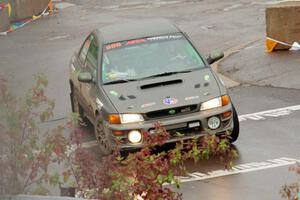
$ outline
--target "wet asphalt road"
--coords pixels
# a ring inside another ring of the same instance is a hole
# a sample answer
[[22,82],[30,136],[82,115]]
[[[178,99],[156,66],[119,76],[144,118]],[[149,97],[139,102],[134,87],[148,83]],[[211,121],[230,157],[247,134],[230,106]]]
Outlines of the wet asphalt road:
[[[37,21],[5,37],[0,37],[0,73],[7,75],[11,83],[12,88],[19,97],[32,85],[32,75],[38,72],[43,72],[48,76],[49,82],[48,95],[56,100],[55,117],[56,122],[50,122],[46,124],[49,129],[63,121],[71,110],[69,100],[68,71],[68,62],[72,54],[79,46],[88,32],[96,26],[139,18],[137,17],[149,18],[156,16],[166,17],[174,21],[189,34],[206,55],[213,49],[225,50],[264,36],[263,17],[264,5],[258,3],[264,1],[235,1],[221,2],[212,0],[193,3],[177,4],[152,8],[110,10],[98,8],[94,5],[96,1],[92,1],[91,5],[82,4],[68,9],[54,16]],[[299,159],[300,139],[299,134],[300,126],[299,122],[300,111],[294,111],[288,115],[276,117],[267,117],[263,120],[249,120],[241,122],[241,135],[235,145],[241,157],[235,163],[240,164],[255,162],[260,162],[283,157]],[[297,177],[288,171],[288,166],[278,167],[199,181],[184,182],[180,191],[184,194],[184,199],[206,199],[213,200],[222,199],[226,200],[237,199],[280,199],[279,189],[283,184],[297,181]],[[243,85],[229,90],[239,115],[243,115],[300,104],[300,94],[299,90],[251,86]],[[191,172],[207,172],[224,168],[214,160],[202,162],[197,164],[187,163]],[[90,132],[86,137],[87,141],[93,140],[93,136]]]
[[[273,117],[269,117],[264,120],[249,120],[241,122],[241,134],[235,146],[239,153],[239,158],[235,164],[241,164],[266,161],[272,159],[284,157],[299,159],[300,140],[299,133],[300,126],[299,122],[300,116],[300,111],[296,111],[287,116]],[[288,165],[280,167],[227,176],[223,176],[219,178],[183,183],[181,190],[184,195],[185,199],[194,200],[202,199],[219,200],[260,199],[269,200],[281,199],[279,192],[284,183],[297,182],[297,177],[292,173],[288,171]],[[240,87],[230,90],[231,95],[234,102],[240,115],[279,108],[294,105],[298,105],[300,101],[300,94],[298,90],[293,90],[263,87]],[[208,162],[192,165],[193,171],[203,172],[222,169],[222,166],[214,161],[208,161]]]
[[[241,128],[239,139],[233,144],[239,154],[239,158],[233,163],[237,166],[250,163],[265,162],[269,160],[283,158],[282,157],[300,160],[299,150],[300,148],[300,139],[299,134],[300,126],[299,122],[300,118],[300,110],[291,112],[287,115],[281,115],[280,112],[273,112],[270,116],[266,116],[260,120],[253,120],[249,119],[240,123]],[[290,164],[267,169],[254,169],[250,172],[225,176],[221,174],[221,177],[196,181],[190,180],[182,184],[179,192],[183,193],[184,199],[191,200],[207,199],[210,200],[238,200],[243,199],[250,200],[257,199],[272,200],[281,199],[280,191],[281,187],[285,184],[297,182],[297,176],[288,170]],[[298,105],[300,101],[300,94],[299,90],[264,87],[248,86],[242,86],[228,90],[240,116],[244,116],[248,114],[288,107]],[[220,163],[218,159],[214,158],[207,161],[202,161],[198,163],[191,161],[186,162],[186,167],[190,173],[206,173],[220,170],[224,170],[224,166]],[[91,128],[86,133],[88,144],[92,144],[90,149],[97,154],[97,147],[93,145],[94,138]]]

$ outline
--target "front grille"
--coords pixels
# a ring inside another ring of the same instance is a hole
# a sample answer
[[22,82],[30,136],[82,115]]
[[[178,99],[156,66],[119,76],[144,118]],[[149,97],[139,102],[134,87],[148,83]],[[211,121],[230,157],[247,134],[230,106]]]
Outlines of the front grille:
[[200,127],[196,127],[198,128],[187,128],[176,130],[169,130],[168,132],[170,133],[171,137],[172,138],[176,138],[178,137],[178,133],[184,136],[196,135],[200,135],[201,133]]
[[[189,128],[190,127],[185,127],[173,129],[167,129],[166,131],[170,134],[171,138],[175,138],[180,137],[179,135],[183,136],[200,135],[201,133],[201,124],[199,127]],[[152,128],[148,130],[148,132],[153,134],[155,133],[155,129],[153,128]]]
[[162,110],[154,111],[146,113],[146,117],[149,119],[161,118],[165,117],[169,117],[174,116],[181,115],[189,113],[196,112],[198,107],[197,105],[188,105],[190,106],[185,106],[173,108],[166,109]]

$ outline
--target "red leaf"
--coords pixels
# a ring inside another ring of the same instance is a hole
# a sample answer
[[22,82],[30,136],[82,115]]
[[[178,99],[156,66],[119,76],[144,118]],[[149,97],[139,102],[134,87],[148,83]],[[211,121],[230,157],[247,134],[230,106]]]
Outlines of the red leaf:
[[62,150],[61,147],[57,146],[56,147],[54,150],[55,154],[58,156],[60,156],[62,154]]

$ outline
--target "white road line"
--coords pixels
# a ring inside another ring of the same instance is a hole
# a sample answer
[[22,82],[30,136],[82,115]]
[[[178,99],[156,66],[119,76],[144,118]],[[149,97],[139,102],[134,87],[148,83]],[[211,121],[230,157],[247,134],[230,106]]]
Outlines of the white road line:
[[[274,117],[275,118],[289,115],[293,113],[293,111],[299,111],[300,109],[300,105],[296,105],[294,106],[290,106],[282,108],[275,109],[258,112],[250,114],[240,115],[239,117],[239,121],[242,122],[250,120],[255,121],[265,120],[265,119]],[[95,141],[89,141],[91,142],[87,142],[83,143],[83,146],[86,148],[91,148],[97,146],[97,142]]]
[[265,161],[261,162],[255,162],[237,165],[235,166],[230,170],[217,170],[206,173],[202,173],[196,172],[187,174],[187,176],[183,176],[177,177],[180,181],[181,183],[197,181],[221,177],[230,175],[239,174],[250,172],[263,170],[273,168],[281,167],[296,164],[294,163],[300,162],[300,160],[291,158],[281,157],[283,158],[279,158]]
[[275,109],[259,112],[250,114],[242,115],[239,116],[239,121],[241,122],[249,120],[259,121],[260,120],[264,120],[268,117],[276,117],[285,116],[289,115],[293,113],[293,111],[299,111],[300,109],[300,105],[294,105],[296,106],[292,106],[281,108]]
[[[187,174],[187,176],[176,177],[183,183],[188,182],[198,181],[215,178],[232,175],[245,173],[250,172],[263,170],[291,165],[296,164],[294,163],[300,162],[300,159],[289,158],[281,157],[283,158],[274,159],[261,162],[255,162],[242,164],[234,166],[231,170],[218,170],[205,173],[196,172]],[[270,117],[275,117],[286,116],[291,114],[295,111],[300,111],[300,105],[296,105],[292,106],[281,108],[258,112],[250,114],[240,115],[239,118],[240,122],[251,120],[257,121],[266,119]],[[83,148],[90,148],[98,145],[96,141],[91,141],[83,143]]]

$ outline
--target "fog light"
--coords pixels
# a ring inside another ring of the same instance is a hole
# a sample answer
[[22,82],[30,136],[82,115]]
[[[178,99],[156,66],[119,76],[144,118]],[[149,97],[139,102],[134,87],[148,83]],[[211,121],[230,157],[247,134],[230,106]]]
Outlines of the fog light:
[[213,130],[217,129],[218,128],[219,128],[221,123],[219,118],[215,116],[214,117],[210,117],[208,120],[208,127]]
[[142,139],[142,135],[140,131],[134,130],[132,132],[131,130],[128,134],[128,140],[132,143],[140,143]]

